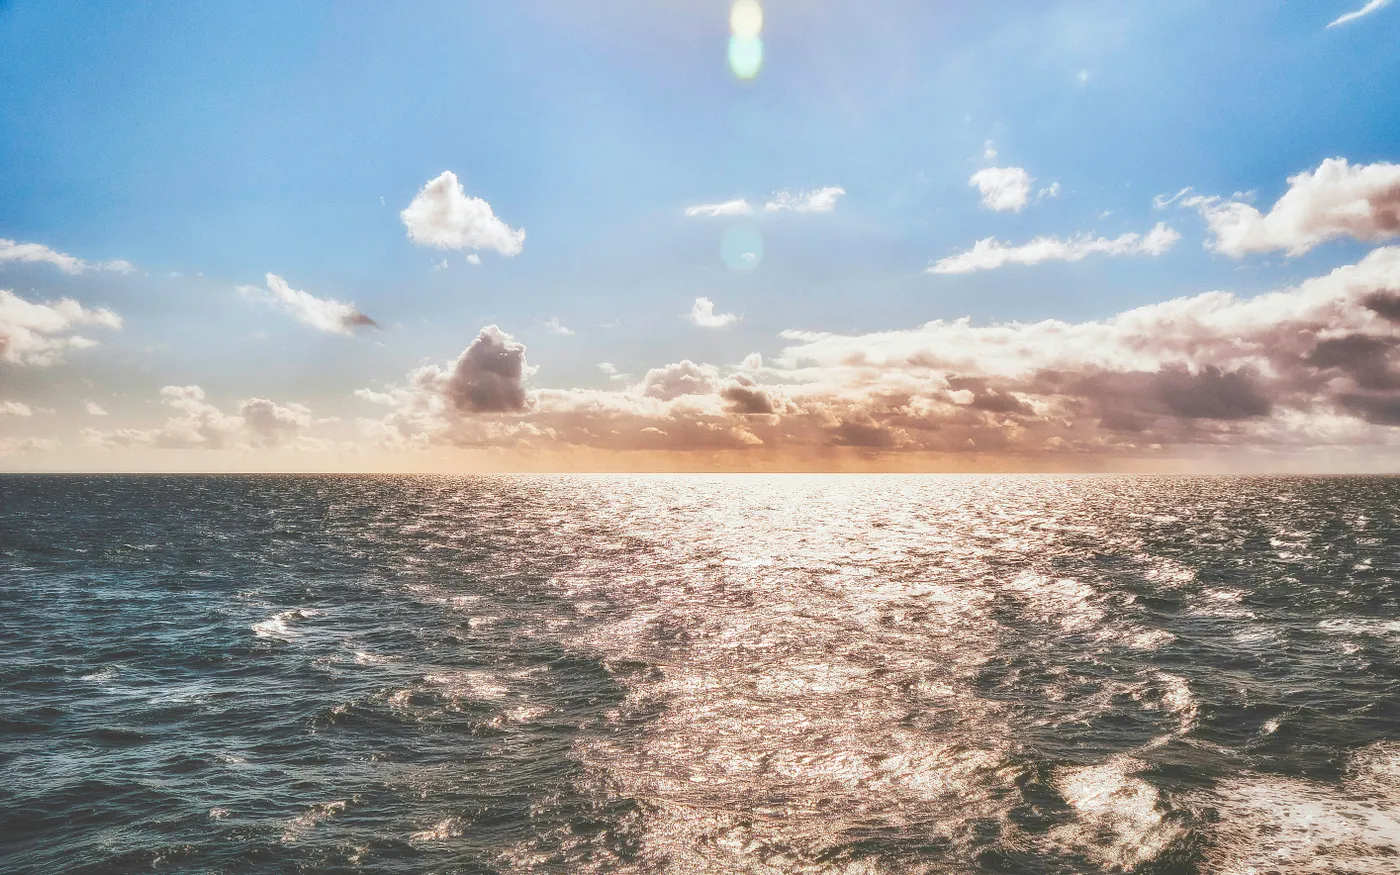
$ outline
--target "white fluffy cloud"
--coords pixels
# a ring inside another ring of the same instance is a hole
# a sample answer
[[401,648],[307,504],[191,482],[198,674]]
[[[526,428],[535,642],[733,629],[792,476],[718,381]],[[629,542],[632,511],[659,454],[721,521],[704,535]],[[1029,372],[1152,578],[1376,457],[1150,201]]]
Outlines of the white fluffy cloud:
[[60,361],[67,350],[94,347],[97,342],[73,332],[78,326],[88,325],[117,329],[122,328],[122,320],[116,313],[106,308],[88,309],[71,299],[62,299],[56,302],[34,303],[19,297],[11,291],[0,289],[0,362],[36,365],[48,365]]
[[22,243],[9,239],[0,238],[0,263],[9,262],[32,263],[48,263],[67,273],[76,274],[93,270],[105,270],[123,273],[135,272],[135,267],[128,261],[118,259],[100,262],[89,262],[36,243]]
[[492,249],[507,257],[519,254],[523,249],[525,229],[513,229],[496,216],[491,206],[484,199],[468,196],[455,174],[449,170],[424,185],[400,215],[412,240],[418,244],[445,249],[468,250]]
[[1035,238],[1025,244],[1013,245],[989,237],[976,242],[972,249],[941,259],[927,270],[932,274],[958,274],[995,269],[1011,264],[1032,265],[1048,261],[1078,261],[1092,254],[1158,256],[1172,247],[1180,238],[1179,233],[1161,222],[1146,234],[1126,233],[1115,238],[1093,237],[1082,235],[1067,239],[1047,236]]
[[1377,242],[1400,235],[1400,164],[1351,165],[1343,158],[1325,159],[1313,172],[1301,172],[1289,178],[1289,189],[1266,214],[1237,198],[1195,195],[1187,189],[1170,198],[1159,197],[1155,202],[1160,208],[1175,202],[1199,210],[1206,220],[1213,239],[1206,245],[1235,259],[1253,253],[1283,250],[1289,255],[1299,255],[1326,241],[1347,236],[1363,241]]
[[827,186],[810,191],[789,192],[785,190],[777,192],[764,204],[765,211],[772,212],[787,210],[798,212],[831,212],[835,210],[837,199],[846,193],[844,189],[838,186]]
[[1354,11],[1342,15],[1328,24],[1328,28],[1336,27],[1369,15],[1389,5],[1392,0],[1369,0],[1365,5]]
[[11,401],[0,401],[0,417],[14,416],[19,417],[28,417],[32,415],[32,409],[27,405],[21,402]]
[[206,400],[205,392],[198,386],[165,386],[160,393],[162,403],[176,411],[162,426],[148,429],[84,430],[85,442],[90,446],[104,448],[146,446],[167,449],[247,449],[253,447],[275,447],[293,445],[313,423],[310,410],[301,404],[279,405],[266,399],[251,398],[241,401],[233,414],[227,414]]
[[84,409],[87,414],[93,416],[107,416],[108,412],[103,407],[96,403],[91,401],[84,401]]
[[1019,211],[1027,203],[1033,179],[1022,167],[989,167],[976,172],[969,178],[969,185],[977,187],[982,195],[982,204],[988,208],[997,211]]
[[253,286],[239,286],[238,291],[246,297],[271,304],[287,313],[303,324],[321,331],[343,334],[352,334],[357,327],[376,326],[375,321],[357,309],[354,305],[327,298],[320,298],[303,291],[294,289],[280,276],[268,272],[265,277],[266,291]]
[[706,297],[699,297],[694,300],[692,308],[688,316],[689,321],[696,326],[707,328],[720,328],[737,321],[738,317],[732,313],[715,313],[715,303]]

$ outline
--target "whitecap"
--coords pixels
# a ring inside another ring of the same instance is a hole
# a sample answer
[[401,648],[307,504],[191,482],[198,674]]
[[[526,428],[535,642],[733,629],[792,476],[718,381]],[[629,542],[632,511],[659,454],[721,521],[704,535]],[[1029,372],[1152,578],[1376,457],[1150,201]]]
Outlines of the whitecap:
[[1251,875],[1268,872],[1286,872],[1292,875],[1321,875],[1341,872],[1350,875],[1394,875],[1400,855],[1400,745],[1380,742],[1354,754],[1348,774],[1339,784],[1276,776],[1244,775],[1225,781],[1199,801],[1220,814],[1206,854],[1210,872],[1220,875]]
[[1056,770],[1054,787],[1076,812],[1077,820],[1052,830],[1051,838],[1068,849],[1086,855],[1103,866],[1130,870],[1159,856],[1184,834],[1184,828],[1166,818],[1157,788],[1132,774],[1144,768],[1142,762],[1126,757],[1118,757],[1101,764]]
[[284,640],[290,640],[299,636],[301,632],[293,627],[293,623],[320,615],[321,612],[311,609],[293,609],[276,613],[271,617],[255,623],[250,627],[257,637]]

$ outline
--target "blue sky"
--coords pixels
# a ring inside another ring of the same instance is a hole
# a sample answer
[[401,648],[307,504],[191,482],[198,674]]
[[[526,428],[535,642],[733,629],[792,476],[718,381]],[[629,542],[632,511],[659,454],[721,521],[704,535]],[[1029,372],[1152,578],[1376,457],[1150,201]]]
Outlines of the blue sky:
[[[417,4],[302,3],[90,4],[0,2],[0,235],[92,261],[126,259],[137,270],[64,273],[45,263],[0,263],[0,286],[31,302],[68,297],[121,314],[120,330],[84,332],[101,344],[42,366],[0,363],[1,397],[53,413],[0,419],[0,430],[50,441],[49,464],[80,458],[81,402],[91,398],[111,414],[100,426],[140,429],[162,419],[161,387],[199,384],[217,406],[256,396],[307,406],[334,442],[362,440],[351,424],[369,414],[353,391],[401,386],[415,366],[452,361],[491,323],[527,347],[530,387],[617,389],[599,361],[636,376],[681,359],[731,368],[750,353],[779,356],[789,328],[860,336],[970,316],[974,324],[1059,319],[1077,323],[1216,288],[1245,297],[1295,284],[1361,259],[1379,240],[1340,236],[1296,254],[1276,251],[1235,258],[1209,248],[1205,214],[1151,202],[1188,186],[1204,196],[1251,192],[1263,211],[1289,189],[1288,178],[1338,156],[1360,166],[1400,161],[1400,6],[1328,28],[1360,0],[1277,3],[763,3],[764,66],[747,82],[727,68],[728,2],[619,3]],[[446,170],[526,239],[519,255],[440,249],[414,244],[400,216],[422,186]],[[957,274],[930,274],[928,266],[989,236],[1013,245],[1041,236],[1145,234],[1165,221],[1182,239],[1160,255],[1106,255]],[[352,302],[381,328],[349,334],[317,332],[236,290],[273,273],[314,296]],[[686,217],[686,207],[831,187],[844,191],[830,212],[762,211],[748,217]],[[968,177],[986,167],[1021,167],[1035,182],[1021,210],[988,210]],[[765,251],[756,269],[737,272],[720,259],[720,239],[736,224],[757,229]],[[698,296],[741,318],[717,331],[684,318]],[[552,317],[574,334],[549,332]]]

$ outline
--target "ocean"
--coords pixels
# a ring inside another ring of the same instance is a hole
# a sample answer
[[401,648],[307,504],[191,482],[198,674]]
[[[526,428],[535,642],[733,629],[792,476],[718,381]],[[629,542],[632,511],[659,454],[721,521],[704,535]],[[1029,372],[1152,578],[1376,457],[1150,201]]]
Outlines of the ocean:
[[1396,873],[1400,857],[1400,480],[1380,477],[740,476],[7,476],[0,479],[0,863],[1,872],[764,873]]

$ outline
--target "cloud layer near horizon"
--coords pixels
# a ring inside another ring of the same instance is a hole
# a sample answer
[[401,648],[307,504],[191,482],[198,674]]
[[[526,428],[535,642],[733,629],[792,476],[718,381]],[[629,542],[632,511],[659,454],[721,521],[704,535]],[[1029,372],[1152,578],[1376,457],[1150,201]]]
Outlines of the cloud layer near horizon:
[[[165,386],[160,392],[161,402],[176,412],[160,426],[146,429],[83,430],[84,443],[91,447],[105,449],[137,447],[152,447],[162,449],[238,449],[279,447],[296,444],[313,422],[310,410],[301,404],[279,405],[267,399],[251,398],[241,400],[232,414],[227,414],[207,401],[204,390],[198,386]],[[312,442],[306,445],[306,449],[321,449],[324,442]]]
[[1074,323],[1055,320],[975,326],[967,320],[931,322],[914,329],[857,335],[788,331],[783,352],[767,364],[757,354],[730,368],[685,360],[651,370],[639,381],[615,390],[532,388],[525,347],[496,326],[487,326],[454,364],[416,369],[402,386],[361,396],[391,408],[384,417],[360,420],[362,429],[387,447],[462,446],[678,450],[809,451],[846,446],[873,452],[991,453],[1021,455],[1148,455],[1193,447],[1306,449],[1400,444],[1400,303],[1400,246],[1377,249],[1360,262],[1291,288],[1245,300],[1217,291],[1130,310],[1108,319]]

